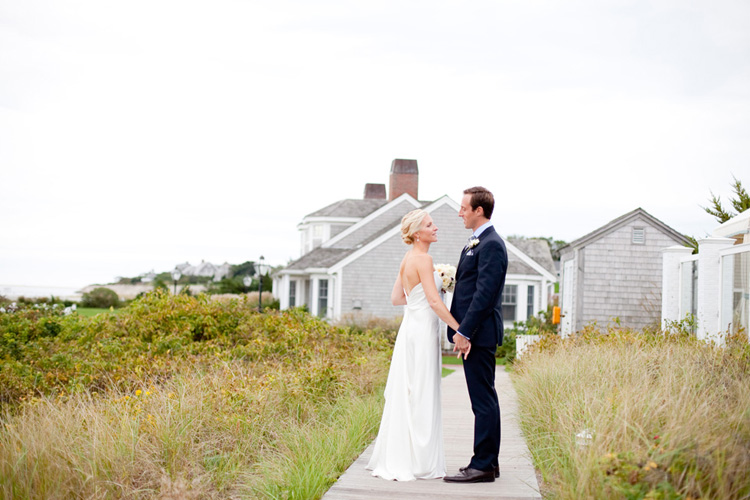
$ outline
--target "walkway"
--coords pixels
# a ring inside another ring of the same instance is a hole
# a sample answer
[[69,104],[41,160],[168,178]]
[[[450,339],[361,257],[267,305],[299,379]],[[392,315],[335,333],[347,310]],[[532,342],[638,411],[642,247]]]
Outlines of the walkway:
[[[410,500],[435,499],[541,499],[538,484],[527,446],[516,421],[518,408],[517,397],[509,376],[499,365],[496,377],[496,387],[500,401],[501,414],[502,438],[499,460],[501,476],[492,483],[461,484],[447,483],[441,480],[420,480],[408,482],[387,481],[373,476],[365,468],[372,452],[373,444],[369,446],[329,490],[324,496],[323,500],[405,499]],[[472,454],[473,442],[473,415],[471,411],[462,366],[445,365],[456,372],[443,378],[442,389],[445,448],[448,475],[458,473],[458,468],[467,465]]]

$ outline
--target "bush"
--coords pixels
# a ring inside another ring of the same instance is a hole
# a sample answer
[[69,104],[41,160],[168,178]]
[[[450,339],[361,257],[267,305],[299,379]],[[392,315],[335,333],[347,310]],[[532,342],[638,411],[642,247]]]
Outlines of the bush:
[[376,435],[392,344],[378,332],[352,332],[298,310],[257,312],[257,302],[247,297],[219,300],[203,295],[193,297],[154,290],[117,312],[87,318],[76,314],[64,315],[51,308],[23,308],[0,316],[0,498],[319,498]]
[[102,308],[119,307],[119,297],[113,290],[103,287],[98,287],[90,292],[82,294],[81,307]]
[[331,326],[323,320],[297,310],[279,312],[266,309],[264,314],[257,313],[257,302],[246,296],[239,299],[216,300],[204,294],[194,297],[155,290],[134,301],[117,314],[101,314],[89,318],[74,314],[68,315],[48,309],[26,309],[0,315],[0,403],[17,402],[36,394],[64,394],[84,390],[99,391],[112,387],[124,389],[145,378],[163,380],[185,362],[191,369],[239,359],[244,362],[270,364],[278,362],[296,366],[320,357],[343,373],[363,369],[372,354],[389,353],[392,345],[386,337],[376,332],[361,333]]

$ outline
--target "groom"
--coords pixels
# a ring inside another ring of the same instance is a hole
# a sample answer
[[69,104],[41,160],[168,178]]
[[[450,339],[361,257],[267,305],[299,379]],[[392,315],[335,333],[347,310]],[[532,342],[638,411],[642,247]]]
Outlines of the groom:
[[494,198],[491,192],[481,186],[465,189],[458,215],[464,220],[465,228],[473,230],[473,234],[461,255],[457,269],[455,288],[450,312],[459,323],[458,332],[448,327],[448,339],[463,358],[463,365],[473,412],[475,417],[474,430],[474,455],[467,467],[462,467],[457,475],[444,477],[446,482],[493,482],[499,475],[498,459],[501,433],[499,404],[494,385],[495,379],[495,352],[498,345],[502,345],[503,334],[502,297],[508,263],[505,245],[490,221],[494,206]]

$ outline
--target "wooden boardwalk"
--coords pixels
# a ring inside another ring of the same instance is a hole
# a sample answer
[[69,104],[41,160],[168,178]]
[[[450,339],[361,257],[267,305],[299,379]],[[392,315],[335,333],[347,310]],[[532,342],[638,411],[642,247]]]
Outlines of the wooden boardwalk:
[[[502,440],[499,458],[501,477],[492,483],[463,484],[447,483],[441,480],[420,480],[407,482],[389,481],[373,476],[365,468],[372,452],[373,444],[369,446],[329,490],[322,500],[399,499],[417,500],[430,499],[541,499],[539,487],[526,443],[517,424],[517,398],[508,374],[498,365],[496,384],[501,410]],[[472,455],[474,418],[472,414],[462,367],[445,365],[456,372],[442,378],[442,405],[447,473],[451,475],[458,472],[458,468],[467,465]]]

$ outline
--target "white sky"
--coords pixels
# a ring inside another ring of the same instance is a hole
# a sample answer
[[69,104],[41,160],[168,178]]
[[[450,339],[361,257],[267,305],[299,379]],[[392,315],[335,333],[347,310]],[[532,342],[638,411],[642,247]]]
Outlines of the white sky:
[[0,284],[80,286],[150,271],[168,271],[178,262],[240,263],[263,255],[276,266],[300,255],[296,225],[304,215],[343,198],[362,198],[365,182],[386,183],[393,158],[418,159],[421,199],[430,200],[446,194],[459,201],[463,188],[479,184],[493,190],[498,201],[494,221],[501,233],[572,240],[639,206],[684,234],[703,237],[717,225],[702,209],[712,192],[728,199],[733,174],[750,187],[750,1],[416,1],[351,1],[7,0],[0,2]]

